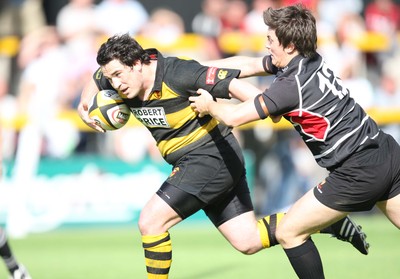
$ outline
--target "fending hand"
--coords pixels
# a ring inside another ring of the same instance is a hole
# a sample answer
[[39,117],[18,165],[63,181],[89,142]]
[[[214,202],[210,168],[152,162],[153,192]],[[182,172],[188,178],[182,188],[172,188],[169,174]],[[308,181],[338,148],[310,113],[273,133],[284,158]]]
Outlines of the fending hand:
[[98,125],[97,122],[89,117],[88,106],[88,105],[81,102],[78,106],[78,113],[83,122],[96,131],[104,133],[106,131]]

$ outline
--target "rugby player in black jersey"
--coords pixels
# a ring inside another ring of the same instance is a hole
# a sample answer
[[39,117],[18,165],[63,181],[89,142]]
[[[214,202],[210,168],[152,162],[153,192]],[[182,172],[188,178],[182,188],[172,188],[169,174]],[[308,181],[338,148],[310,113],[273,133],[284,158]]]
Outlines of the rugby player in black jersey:
[[330,172],[326,179],[307,193],[292,206],[277,227],[276,238],[284,249],[293,267],[299,278],[324,278],[323,266],[317,249],[311,239],[310,235],[346,216],[349,212],[368,211],[376,205],[396,227],[400,229],[400,147],[393,137],[381,131],[375,121],[351,98],[350,93],[341,80],[332,71],[317,52],[317,35],[315,19],[310,10],[298,5],[263,11],[264,22],[268,27],[266,48],[270,54],[259,58],[233,57],[211,63],[226,67],[241,69],[241,76],[258,75],[262,73],[275,75],[274,81],[262,94],[238,104],[217,103],[208,92],[202,89],[198,91],[200,97],[191,97],[192,107],[202,116],[210,115],[229,126],[238,126],[253,121],[270,117],[276,122],[283,118],[291,122],[309,148],[318,164]]
[[[173,166],[171,174],[142,209],[139,224],[145,255],[148,278],[168,278],[172,256],[172,249],[169,229],[186,218],[202,209],[208,217],[234,248],[245,254],[252,254],[276,244],[274,233],[277,225],[284,213],[271,215],[257,221],[254,212],[246,177],[245,165],[242,151],[230,128],[220,123],[210,116],[200,117],[191,107],[189,97],[195,95],[198,88],[205,88],[216,97],[229,98],[229,91],[235,98],[246,100],[262,92],[253,86],[238,79],[240,70],[204,66],[193,60],[185,60],[174,57],[165,57],[155,49],[144,50],[129,34],[112,36],[100,48],[96,59],[100,67],[88,83],[82,94],[78,110],[83,121],[96,130],[103,131],[88,115],[88,103],[92,96],[102,89],[116,89],[130,108],[133,114],[152,134],[164,159]],[[360,252],[365,254],[369,251],[363,233],[349,218],[345,217],[325,231],[353,244]],[[133,141],[132,148],[136,148]]]

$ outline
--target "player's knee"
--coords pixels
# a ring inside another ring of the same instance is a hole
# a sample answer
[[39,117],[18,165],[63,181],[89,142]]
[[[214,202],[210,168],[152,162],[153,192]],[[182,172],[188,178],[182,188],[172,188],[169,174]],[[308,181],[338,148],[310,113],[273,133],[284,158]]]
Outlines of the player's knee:
[[162,230],[160,225],[154,219],[148,218],[144,215],[145,216],[141,215],[138,222],[138,227],[141,234],[142,235],[152,235],[160,233]]
[[245,255],[251,255],[257,252],[257,250],[252,247],[246,246],[238,246],[240,247],[235,247],[238,251]]
[[148,225],[149,223],[143,218],[139,218],[138,225],[139,230],[142,235],[148,235],[149,228]]
[[276,229],[275,235],[277,242],[283,246],[288,242],[290,237],[288,232],[289,231],[285,229],[284,226],[278,226]]
[[305,241],[308,237],[310,235],[302,234],[301,234],[289,226],[289,227],[282,226],[278,226],[275,235],[276,239],[280,245],[284,248],[289,247],[293,247],[298,245]]
[[245,240],[243,241],[231,243],[231,244],[234,248],[240,252],[245,255],[251,255],[261,250],[261,245],[258,243],[254,243],[250,240]]

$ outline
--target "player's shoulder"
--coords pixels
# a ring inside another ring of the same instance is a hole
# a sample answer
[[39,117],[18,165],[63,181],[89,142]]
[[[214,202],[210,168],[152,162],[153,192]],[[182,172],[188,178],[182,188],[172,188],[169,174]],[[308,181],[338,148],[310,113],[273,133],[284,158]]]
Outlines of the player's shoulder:
[[100,67],[94,72],[93,76],[93,80],[97,86],[99,90],[112,90],[113,88],[110,83],[105,77],[102,72]]
[[202,67],[202,65],[196,60],[191,57],[185,56],[177,56],[173,57],[167,57],[166,59],[166,63],[168,66],[172,66],[178,68],[175,70],[187,71],[188,68],[195,67]]
[[201,74],[201,69],[205,67],[195,60],[188,57],[167,57],[164,64],[164,74],[165,76],[173,79],[179,77],[184,77],[186,80],[191,81],[197,78],[197,76]]

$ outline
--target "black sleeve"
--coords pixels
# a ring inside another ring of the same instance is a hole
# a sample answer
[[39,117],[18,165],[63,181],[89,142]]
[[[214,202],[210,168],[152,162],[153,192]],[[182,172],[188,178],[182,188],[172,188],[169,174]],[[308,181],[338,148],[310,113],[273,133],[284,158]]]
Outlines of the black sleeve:
[[93,79],[95,82],[99,90],[105,90],[110,89],[114,90],[114,89],[111,85],[109,81],[105,78],[100,68],[99,67],[93,75]]
[[270,115],[275,116],[283,115],[284,114],[299,107],[299,102],[300,98],[298,89],[295,80],[290,78],[286,78],[275,81],[263,94],[263,99]]
[[198,83],[201,87],[201,88],[205,89],[210,92],[211,95],[217,98],[221,98],[230,99],[229,90],[229,85],[233,78],[238,78],[240,74],[240,70],[234,69],[222,68],[210,67],[206,67],[206,68],[199,78]]
[[237,78],[240,74],[240,70],[223,68],[211,67],[204,66],[194,60],[180,60],[175,62],[173,68],[166,71],[169,78],[164,78],[164,82],[168,83],[178,92],[183,89],[191,95],[195,95],[198,89],[202,88],[208,91],[212,95],[217,98],[230,98],[229,93],[229,85],[232,79]]
[[254,100],[254,103],[257,111],[260,117],[260,119],[264,119],[268,117],[267,112],[266,114],[265,106],[266,108],[265,102],[263,98],[263,94],[258,94]]

